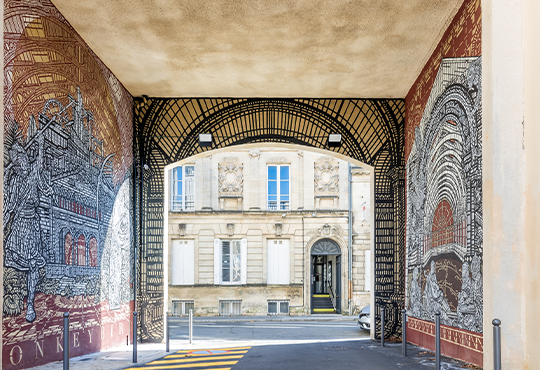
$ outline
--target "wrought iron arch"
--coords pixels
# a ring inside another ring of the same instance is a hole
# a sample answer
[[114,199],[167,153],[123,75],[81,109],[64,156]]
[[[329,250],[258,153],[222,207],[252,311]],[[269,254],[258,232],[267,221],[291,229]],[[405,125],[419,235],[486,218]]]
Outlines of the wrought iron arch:
[[315,242],[311,250],[311,255],[341,255],[341,249],[338,244],[338,243],[331,239],[325,238],[326,239],[321,239]]
[[[390,332],[400,331],[399,311],[403,305],[404,280],[402,270],[404,263],[404,122],[405,102],[401,99],[235,99],[231,98],[211,99],[174,99],[141,97],[134,100],[135,188],[134,196],[137,200],[136,242],[140,251],[140,281],[139,300],[141,316],[142,340],[160,341],[162,337],[162,317],[147,307],[163,305],[162,251],[163,247],[163,170],[166,165],[212,149],[257,142],[276,142],[298,144],[332,151],[373,166],[375,179],[375,294],[377,307],[382,304],[396,308],[395,320],[389,322]],[[212,148],[203,148],[198,145],[198,133],[212,133],[214,140]],[[341,133],[342,147],[329,148],[326,141],[329,133]],[[374,310],[377,321],[379,310]],[[145,317],[145,311],[152,317]]]

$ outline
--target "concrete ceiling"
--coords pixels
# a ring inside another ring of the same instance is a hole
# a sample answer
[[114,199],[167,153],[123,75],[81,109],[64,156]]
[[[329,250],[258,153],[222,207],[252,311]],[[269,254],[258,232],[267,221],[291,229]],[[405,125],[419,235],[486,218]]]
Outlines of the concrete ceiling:
[[94,51],[134,96],[146,95],[158,97],[265,97],[404,98],[416,78],[461,4],[461,0],[183,0],[51,0]]

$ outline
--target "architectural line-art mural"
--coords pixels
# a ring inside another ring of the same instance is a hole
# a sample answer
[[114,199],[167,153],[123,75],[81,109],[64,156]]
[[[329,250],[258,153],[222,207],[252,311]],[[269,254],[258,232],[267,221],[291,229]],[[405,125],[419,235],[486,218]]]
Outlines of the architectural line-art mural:
[[70,312],[72,325],[71,354],[76,356],[97,351],[125,342],[129,334],[133,297],[132,202],[132,97],[81,39],[49,0],[35,0],[24,2],[9,0],[4,3],[4,205],[3,221],[4,235],[3,355],[1,367],[5,369],[21,369],[62,359],[62,312]]
[[441,324],[479,333],[483,333],[482,322],[483,318],[482,311],[483,303],[481,261],[483,249],[482,242],[482,197],[481,98],[482,94],[481,79],[481,57],[465,58],[445,58],[442,62],[420,124],[415,130],[415,139],[407,164],[407,236],[408,308],[413,317],[430,321],[434,321],[436,311],[441,311]]

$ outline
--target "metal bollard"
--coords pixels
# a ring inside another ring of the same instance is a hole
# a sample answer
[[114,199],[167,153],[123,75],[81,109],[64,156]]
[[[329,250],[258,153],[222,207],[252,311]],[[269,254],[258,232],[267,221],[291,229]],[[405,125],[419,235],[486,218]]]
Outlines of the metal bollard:
[[133,363],[137,363],[137,313],[135,310],[133,313]]
[[384,343],[385,323],[385,307],[383,306],[381,306],[381,347],[384,347]]
[[189,311],[189,341],[190,345],[192,343],[193,331],[193,311],[191,308]]
[[440,313],[438,310],[435,314],[436,316],[435,321],[435,342],[436,362],[436,367],[435,365],[436,370],[440,370],[441,367],[440,360]]
[[405,358],[407,355],[407,350],[406,331],[406,309],[402,309],[402,353]]
[[170,333],[170,329],[169,322],[170,312],[167,312],[166,317],[166,352],[167,352],[171,351],[169,350],[170,346],[169,347]]
[[500,370],[502,369],[501,358],[501,327],[500,329],[501,322],[499,319],[495,318],[492,322],[493,326],[493,339],[494,361],[494,370]]
[[63,342],[63,370],[69,370],[69,357],[70,359],[69,352],[69,321],[70,314],[67,312],[63,314],[64,335]]

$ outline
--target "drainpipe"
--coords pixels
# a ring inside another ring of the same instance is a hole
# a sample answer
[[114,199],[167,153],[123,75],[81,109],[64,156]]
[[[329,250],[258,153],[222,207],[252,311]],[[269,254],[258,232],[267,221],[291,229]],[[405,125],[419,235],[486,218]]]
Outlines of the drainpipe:
[[352,290],[353,286],[352,281],[352,249],[353,243],[352,239],[353,227],[352,202],[352,184],[351,165],[352,164],[348,163],[348,176],[349,180],[348,189],[348,193],[349,197],[348,202],[348,213],[349,211],[348,224],[349,227],[348,232],[348,268],[348,282],[349,290],[348,288],[349,310],[349,315],[352,316]]

